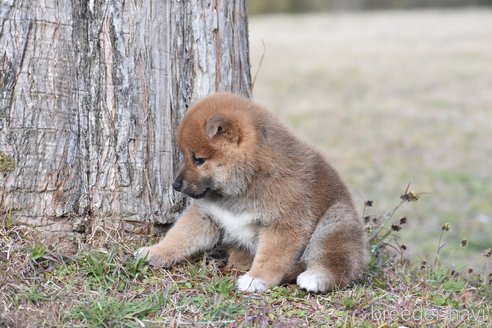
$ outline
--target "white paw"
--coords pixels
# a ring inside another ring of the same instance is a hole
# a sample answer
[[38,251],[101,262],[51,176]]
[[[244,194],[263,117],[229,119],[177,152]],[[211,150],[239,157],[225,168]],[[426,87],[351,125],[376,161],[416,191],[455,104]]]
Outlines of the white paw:
[[133,253],[133,256],[138,259],[144,259],[148,260],[150,256],[149,255],[150,252],[149,247],[143,247],[138,249]]
[[330,285],[330,281],[331,281],[329,276],[326,272],[310,270],[307,270],[299,275],[296,282],[299,287],[304,289],[310,292],[316,292],[314,293],[321,292],[323,293],[329,290]]
[[247,274],[244,274],[238,278],[236,285],[237,288],[242,291],[252,292],[259,291],[263,291],[267,289],[267,284],[261,280],[257,278],[255,278]]

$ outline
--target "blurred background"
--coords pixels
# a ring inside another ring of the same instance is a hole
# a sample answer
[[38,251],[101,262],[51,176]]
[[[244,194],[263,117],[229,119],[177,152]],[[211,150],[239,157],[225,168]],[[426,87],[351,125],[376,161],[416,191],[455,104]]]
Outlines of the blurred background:
[[488,6],[492,5],[492,0],[271,0],[267,1],[261,0],[248,0],[249,12],[250,15],[270,13],[297,13],[319,11],[354,10],[394,9],[436,8],[443,8],[479,6]]
[[[449,223],[452,229],[444,234],[443,262],[460,270],[492,271],[492,265],[482,254],[483,250],[492,246],[492,6],[492,0],[396,0],[272,1],[249,0],[249,18],[252,73],[255,78],[254,99],[274,112],[304,140],[318,148],[340,173],[353,192],[355,202],[361,213],[365,200],[374,200],[370,214],[384,213],[399,203],[399,197],[410,182],[412,190],[422,193],[418,202],[404,205],[394,218],[407,217],[409,223],[401,232],[400,243],[405,244],[410,257],[434,260],[442,224]],[[459,246],[464,238],[469,242],[465,248]]]

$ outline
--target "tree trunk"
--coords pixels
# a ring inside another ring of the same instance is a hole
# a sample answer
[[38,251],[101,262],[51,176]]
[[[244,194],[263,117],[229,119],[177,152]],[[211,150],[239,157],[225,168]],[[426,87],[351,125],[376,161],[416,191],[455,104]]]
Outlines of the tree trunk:
[[150,0],[131,1],[117,0],[7,0],[2,2],[0,13],[0,209],[3,213],[12,211],[14,222],[37,226],[52,231],[82,230],[88,218],[109,218],[160,223],[171,222],[184,206],[183,198],[170,187],[179,164],[179,158],[174,139],[175,129],[187,107],[203,96],[219,91],[230,91],[248,96],[250,91],[246,4],[244,0],[196,0],[192,1]]

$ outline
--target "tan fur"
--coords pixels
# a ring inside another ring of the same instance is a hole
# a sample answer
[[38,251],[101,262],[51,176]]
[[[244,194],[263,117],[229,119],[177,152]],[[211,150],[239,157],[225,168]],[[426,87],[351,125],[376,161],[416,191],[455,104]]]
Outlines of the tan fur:
[[151,264],[167,266],[195,253],[213,247],[220,239],[231,248],[229,267],[248,268],[252,259],[250,270],[238,280],[238,288],[247,291],[262,290],[269,286],[296,279],[301,287],[314,292],[325,292],[334,288],[342,288],[361,275],[365,267],[366,245],[363,225],[357,214],[348,191],[338,175],[320,155],[295,137],[273,116],[249,100],[228,94],[217,94],[206,98],[192,107],[185,116],[178,132],[178,144],[184,156],[184,163],[173,186],[193,198],[191,206],[176,223],[161,242],[149,248],[140,249],[137,255],[142,256],[148,254]]
[[253,255],[248,252],[235,247],[230,247],[227,249],[228,257],[227,264],[224,268],[229,271],[236,270],[245,272],[250,269],[253,261]]

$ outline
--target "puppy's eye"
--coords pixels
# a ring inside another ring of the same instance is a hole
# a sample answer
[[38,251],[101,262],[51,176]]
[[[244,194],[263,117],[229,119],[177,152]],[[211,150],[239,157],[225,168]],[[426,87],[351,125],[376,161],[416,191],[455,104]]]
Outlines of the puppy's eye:
[[203,158],[195,158],[195,164],[199,166],[200,165],[204,164],[205,163],[205,159]]
[[193,156],[193,161],[195,164],[195,165],[199,166],[204,164],[205,162],[205,158],[197,158],[194,153]]

